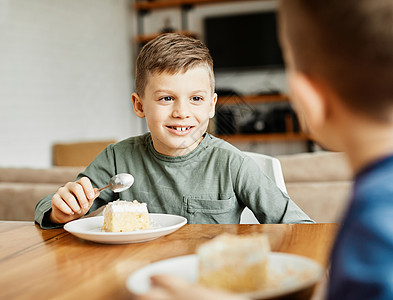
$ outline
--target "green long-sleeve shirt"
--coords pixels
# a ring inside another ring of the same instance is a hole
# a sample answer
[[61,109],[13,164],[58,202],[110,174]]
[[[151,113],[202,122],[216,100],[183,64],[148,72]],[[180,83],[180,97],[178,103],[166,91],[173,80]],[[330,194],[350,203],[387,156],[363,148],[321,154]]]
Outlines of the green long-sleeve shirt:
[[[106,186],[112,176],[119,173],[129,173],[134,176],[135,182],[131,188],[121,193],[114,193],[108,189],[104,190],[94,202],[89,213],[110,202],[118,199],[143,202],[147,203],[149,212],[156,213],[166,213],[184,216],[191,223],[239,223],[241,213],[246,205],[253,211],[260,223],[314,223],[311,219],[284,193],[263,173],[253,160],[228,143],[205,133],[204,139],[194,151],[184,156],[172,157],[160,154],[154,149],[150,133],[130,138],[108,146],[75,180],[87,175],[95,188]],[[62,226],[50,222],[49,217],[52,194],[41,199],[35,208],[35,220],[44,228],[52,228]]]

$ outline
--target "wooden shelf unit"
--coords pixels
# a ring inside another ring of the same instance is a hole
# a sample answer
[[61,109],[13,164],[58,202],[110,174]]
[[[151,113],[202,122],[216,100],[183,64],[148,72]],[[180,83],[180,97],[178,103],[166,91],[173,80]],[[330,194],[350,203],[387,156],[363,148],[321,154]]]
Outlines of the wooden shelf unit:
[[217,105],[238,104],[241,102],[244,102],[250,104],[266,103],[279,102],[287,102],[289,101],[289,97],[287,95],[283,94],[264,94],[262,95],[245,95],[223,96],[219,97],[217,104]]
[[238,2],[241,0],[160,0],[150,1],[144,0],[146,1],[137,1],[134,6],[136,10],[147,10],[160,9],[174,7],[189,6],[205,4],[219,3],[234,2]]
[[[264,142],[287,141],[310,141],[310,137],[302,132],[293,132],[292,120],[289,118],[286,122],[286,126],[288,131],[284,133],[255,133],[247,134],[243,133],[220,135],[213,134],[218,137],[232,143],[235,142]],[[289,97],[285,94],[265,94],[263,95],[241,95],[225,96],[219,97],[217,102],[217,106],[236,105],[242,105],[242,103],[251,105],[255,104],[266,103],[289,102]]]
[[[138,1],[134,4],[134,8],[138,13],[139,32],[135,39],[139,44],[145,43],[159,35],[160,33],[144,35],[143,30],[143,23],[142,19],[144,14],[149,11],[153,10],[178,7],[181,8],[182,20],[182,26],[181,30],[176,30],[176,32],[188,35],[188,36],[197,37],[197,34],[188,31],[187,13],[189,9],[196,5],[205,5],[217,3],[221,3],[238,2],[242,0],[151,0],[153,1],[145,0],[141,0],[143,1]],[[252,0],[255,1],[261,1],[259,0]]]
[[238,142],[266,142],[289,141],[309,141],[310,139],[306,134],[302,133],[272,133],[260,134],[257,133],[253,134],[244,134],[222,135],[214,135],[217,137],[225,140],[231,143]]

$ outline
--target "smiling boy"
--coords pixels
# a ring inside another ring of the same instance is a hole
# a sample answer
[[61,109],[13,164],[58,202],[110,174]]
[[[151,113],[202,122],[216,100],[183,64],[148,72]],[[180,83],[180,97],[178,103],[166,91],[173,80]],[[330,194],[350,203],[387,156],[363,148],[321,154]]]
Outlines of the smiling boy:
[[[112,201],[119,199],[136,200],[147,203],[150,212],[174,214],[186,217],[189,223],[239,223],[241,214],[245,206],[249,207],[261,223],[314,223],[309,217],[259,169],[253,160],[231,145],[205,132],[209,121],[214,115],[217,96],[214,92],[213,62],[206,46],[198,40],[177,34],[164,34],[144,46],[138,56],[136,70],[136,92],[132,94],[132,100],[137,117],[145,118],[150,132],[137,137],[133,137],[107,147],[77,178],[75,182],[70,182],[59,188],[57,192],[42,199],[36,207],[35,220],[44,228],[52,228],[80,217]],[[136,180],[131,188],[119,194],[106,190],[99,193],[96,188],[105,186],[111,177],[119,173],[131,173]]]

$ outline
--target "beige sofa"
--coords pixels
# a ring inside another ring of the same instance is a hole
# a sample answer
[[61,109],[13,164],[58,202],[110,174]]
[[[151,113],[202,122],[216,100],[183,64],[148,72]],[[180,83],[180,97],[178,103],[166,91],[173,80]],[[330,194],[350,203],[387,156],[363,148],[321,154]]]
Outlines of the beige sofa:
[[[342,154],[325,152],[317,152],[315,153],[305,153],[278,157],[281,162],[288,192],[292,199],[312,218],[318,222],[338,222],[345,210],[351,187],[351,175],[347,164]],[[48,169],[8,168],[0,168],[0,220],[34,220],[34,208],[36,204],[42,197],[55,191],[63,184],[74,179],[78,173],[84,169],[83,167],[55,167]]]
[[278,157],[282,166],[284,178],[288,193],[293,200],[312,218],[317,222],[322,223],[339,222],[346,210],[351,193],[352,183],[352,173],[345,157],[342,153],[322,152],[317,152],[313,153],[305,153]]
[[78,173],[84,169],[83,167],[55,167],[48,169],[13,168],[0,168],[0,220],[34,220],[34,209],[37,202],[44,196],[54,192],[65,183],[74,179]]

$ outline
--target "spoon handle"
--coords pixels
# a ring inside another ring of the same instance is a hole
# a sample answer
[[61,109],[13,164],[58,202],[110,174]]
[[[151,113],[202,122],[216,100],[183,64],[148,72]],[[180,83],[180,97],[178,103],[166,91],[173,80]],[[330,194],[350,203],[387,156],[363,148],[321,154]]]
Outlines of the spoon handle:
[[99,189],[98,190],[98,191],[102,191],[102,190],[107,188],[111,186],[111,184],[108,184],[108,185]]

